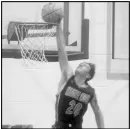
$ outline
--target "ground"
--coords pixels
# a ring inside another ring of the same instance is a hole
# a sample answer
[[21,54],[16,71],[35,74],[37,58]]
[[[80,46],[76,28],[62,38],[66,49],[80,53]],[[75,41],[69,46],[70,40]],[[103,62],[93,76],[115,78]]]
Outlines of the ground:
[[[23,66],[23,61],[20,59],[13,59],[3,58],[2,61],[2,101],[2,116],[3,124],[12,124],[10,125],[19,124],[32,124],[36,128],[49,128],[54,123],[55,117],[55,112],[54,108],[55,100],[55,96],[57,91],[57,87],[60,77],[60,71],[58,62],[44,63],[41,69],[28,69]],[[105,122],[105,127],[109,128],[128,128],[129,106],[129,99],[128,97],[129,93],[128,80],[113,80],[101,79],[95,78],[90,83],[96,90],[97,95],[99,104],[103,113],[104,118]],[[89,106],[87,112],[84,117],[83,128],[90,128],[97,127],[95,120],[94,115],[90,106]],[[80,61],[74,61],[70,63],[74,69]]]

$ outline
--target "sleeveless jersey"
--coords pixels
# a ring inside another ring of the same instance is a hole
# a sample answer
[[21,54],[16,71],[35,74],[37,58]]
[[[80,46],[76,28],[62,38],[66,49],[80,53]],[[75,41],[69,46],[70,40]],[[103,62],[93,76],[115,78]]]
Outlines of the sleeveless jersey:
[[77,124],[82,124],[82,119],[84,115],[87,110],[88,104],[91,100],[93,98],[94,92],[94,88],[93,88],[89,85],[85,88],[80,88],[76,85],[74,80],[74,76],[72,76],[68,81],[61,92],[60,93],[57,97],[56,104],[56,119],[57,123],[59,121],[66,123]]

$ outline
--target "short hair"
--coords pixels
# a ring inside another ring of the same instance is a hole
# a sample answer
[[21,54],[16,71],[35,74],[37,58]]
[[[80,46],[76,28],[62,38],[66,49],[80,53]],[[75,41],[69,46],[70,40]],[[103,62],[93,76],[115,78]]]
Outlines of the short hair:
[[90,71],[89,72],[90,78],[88,78],[85,80],[85,84],[86,83],[91,80],[94,76],[95,74],[95,70],[96,68],[95,64],[92,63],[88,63],[90,67]]

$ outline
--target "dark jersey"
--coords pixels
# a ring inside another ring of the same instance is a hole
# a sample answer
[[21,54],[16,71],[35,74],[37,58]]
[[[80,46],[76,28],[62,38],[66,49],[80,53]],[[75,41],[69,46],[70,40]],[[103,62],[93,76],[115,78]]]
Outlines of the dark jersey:
[[64,122],[65,123],[78,124],[82,124],[82,119],[84,115],[87,110],[88,104],[91,100],[94,94],[94,89],[90,86],[89,85],[85,88],[80,88],[76,85],[74,80],[74,76],[72,76],[68,81],[65,86],[64,88],[61,92],[57,97],[56,106],[56,121]]

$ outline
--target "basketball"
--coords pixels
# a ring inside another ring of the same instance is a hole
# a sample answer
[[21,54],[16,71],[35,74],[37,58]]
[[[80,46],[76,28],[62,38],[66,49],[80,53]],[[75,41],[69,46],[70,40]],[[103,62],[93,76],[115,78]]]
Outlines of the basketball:
[[64,15],[63,8],[63,3],[57,2],[51,2],[43,6],[42,11],[42,19],[46,22],[59,23],[62,19]]

